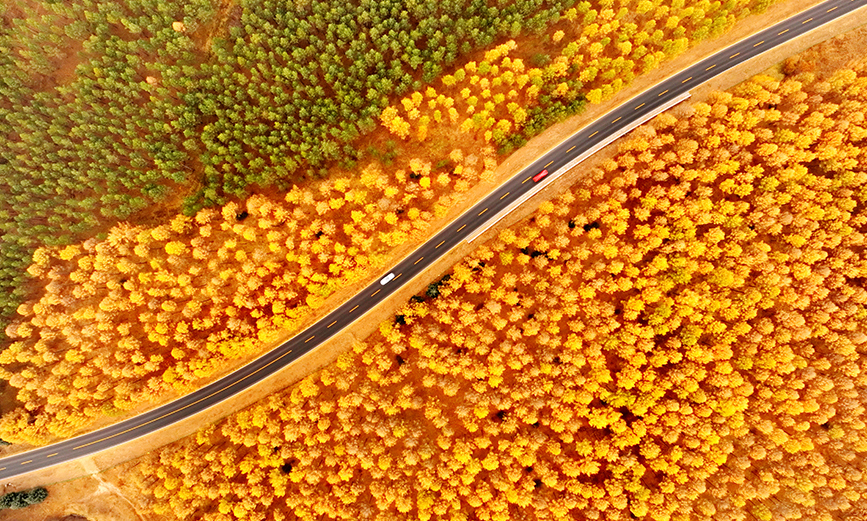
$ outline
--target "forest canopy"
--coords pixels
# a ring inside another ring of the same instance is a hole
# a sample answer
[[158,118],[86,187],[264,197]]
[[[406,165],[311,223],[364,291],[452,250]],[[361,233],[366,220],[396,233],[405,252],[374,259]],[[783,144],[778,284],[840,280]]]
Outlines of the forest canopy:
[[502,232],[457,265],[426,296],[416,296],[374,334],[325,369],[247,409],[128,465],[135,486],[156,514],[215,521],[281,519],[636,519],[660,521],[692,519],[856,519],[867,510],[865,416],[867,380],[867,291],[862,283],[867,272],[867,145],[867,60],[822,79],[808,73],[780,78],[760,75],[729,92],[717,92],[675,117],[667,113],[635,131],[613,156],[556,199],[542,203],[531,218]]
[[[185,389],[255,351],[281,327],[291,331],[339,285],[366,275],[384,248],[423,238],[423,230],[474,183],[490,179],[496,164],[487,147],[471,150],[480,140],[507,152],[588,102],[600,103],[661,61],[684,51],[690,42],[718,35],[758,3],[684,5],[620,2],[503,3],[494,8],[482,2],[415,3],[407,6],[378,1],[347,5],[242,2],[218,9],[202,3],[170,8],[156,3],[58,5],[7,7],[7,43],[19,51],[7,57],[17,95],[9,91],[10,147],[0,165],[13,192],[5,211],[2,283],[15,287],[4,295],[7,318],[19,315],[0,330],[12,343],[0,356],[0,371],[18,391],[19,405],[4,419],[9,439],[40,444],[74,432],[99,418]],[[550,23],[558,29],[489,47],[473,61],[459,59],[475,48],[528,29],[539,32]],[[322,174],[328,149],[346,160],[322,182],[300,179],[305,174]],[[386,150],[362,146],[364,134],[377,126]],[[401,157],[395,168],[387,167],[397,154],[392,135],[402,149],[420,151],[431,157]],[[273,189],[241,200],[252,187]],[[385,166],[385,179],[369,173]]]
[[491,43],[497,38],[545,28],[572,0],[547,2],[515,1],[490,8],[485,1],[424,1],[407,6],[399,1],[311,2],[240,1],[223,12],[204,0],[166,3],[158,0],[107,1],[77,0],[68,2],[27,2],[3,4],[0,44],[6,51],[0,59],[0,192],[7,194],[0,208],[0,260],[1,316],[8,318],[31,288],[25,270],[37,246],[69,243],[114,222],[141,215],[155,203],[183,208],[186,215],[246,194],[251,184],[285,189],[335,158],[357,159],[360,153],[348,143],[374,128],[379,111],[387,104],[390,96],[432,80],[461,54]]
[[[526,55],[513,61],[536,66],[543,74],[522,79],[518,73],[497,78],[497,66],[480,64],[480,92],[461,97],[445,92],[460,108],[481,109],[460,127],[477,131],[507,154],[555,121],[580,110],[584,102],[602,102],[640,73],[685,50],[693,42],[720,35],[745,14],[763,11],[769,0],[739,0],[721,4],[703,0],[687,7],[683,2],[538,0],[513,0],[490,5],[482,0],[421,1],[408,4],[394,0],[357,2],[248,0],[218,5],[200,0],[167,4],[157,0],[43,2],[26,0],[0,6],[0,45],[9,50],[0,59],[0,129],[0,190],[10,195],[0,205],[0,332],[25,296],[39,289],[24,271],[37,247],[83,240],[120,221],[151,222],[179,210],[190,217],[202,208],[218,206],[260,190],[286,191],[294,184],[325,175],[336,162],[351,171],[360,159],[379,153],[366,142],[383,111],[400,95],[419,92],[440,77],[456,86],[455,64],[475,50],[509,38],[527,39]],[[429,123],[454,118],[454,106],[423,113],[414,132],[419,137],[435,132]],[[529,83],[526,93],[499,86]]]

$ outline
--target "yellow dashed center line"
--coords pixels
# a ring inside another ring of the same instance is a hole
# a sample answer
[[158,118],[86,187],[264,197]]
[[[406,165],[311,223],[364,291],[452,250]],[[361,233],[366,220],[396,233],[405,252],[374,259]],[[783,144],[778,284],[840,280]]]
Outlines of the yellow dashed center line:
[[781,32],[777,34],[780,35],[784,34],[790,30],[788,29],[786,29]]
[[828,13],[833,11],[837,9],[839,7],[837,6],[834,7],[826,11],[827,13],[828,11]]
[[811,18],[808,19],[802,22],[802,25],[807,23],[813,20],[812,16]]
[[706,67],[706,71],[708,71],[716,67],[716,64],[715,64],[711,66],[707,68]]
[[420,257],[417,261],[415,261],[414,265],[416,265],[423,260],[424,257]]
[[444,240],[440,242],[435,248],[435,249],[438,248],[443,245],[445,241]]
[[741,53],[739,52],[735,54],[731,56],[730,55],[730,59],[732,59],[740,55]]
[[566,151],[569,152],[575,148],[576,148],[576,146],[572,146],[571,148]]
[[0,471],[6,470],[7,467],[2,467],[1,469],[0,467]]
[[544,168],[546,168],[552,164],[553,162],[553,160],[551,161],[547,164],[546,164]]
[[531,176],[527,178],[521,183],[523,184],[530,180],[531,178],[532,180],[532,176]]
[[634,108],[636,109],[633,110],[637,110],[644,106],[647,103],[643,103],[638,106]]
[[[90,443],[80,446],[74,447],[73,450],[77,450],[124,434],[143,427],[184,410],[212,397],[230,387],[239,383],[263,370],[272,364],[293,352],[290,350],[285,353],[265,366],[238,381],[188,405],[142,424],[126,430]],[[28,460],[21,463],[22,466],[33,462],[33,460]],[[360,305],[356,305],[348,312],[353,313]],[[313,335],[304,342],[307,343],[314,339],[316,335]],[[592,137],[599,133],[598,129],[588,137]],[[417,264],[423,260],[423,256],[413,263]],[[58,455],[58,453],[54,453],[45,457],[48,458]],[[805,24],[813,20],[813,17],[801,23]],[[667,89],[657,96],[665,95],[669,90]],[[522,184],[532,179],[532,175],[522,182]],[[477,215],[481,216],[489,209],[487,208]],[[338,322],[336,320],[327,326],[329,328]],[[464,224],[457,231],[459,232],[468,225]],[[765,42],[764,41],[754,44],[754,48]],[[692,76],[681,82],[684,83],[692,79]],[[787,29],[778,34],[782,35],[789,30]],[[826,12],[830,12],[838,8],[834,7]],[[730,59],[739,55],[740,53],[730,56]],[[375,296],[381,289],[373,293],[371,296]],[[6,470],[8,467],[1,467],[0,471]],[[573,150],[577,146],[572,146],[568,151]],[[501,199],[505,198],[510,193],[506,193]],[[646,104],[643,103],[636,108],[640,108]],[[619,121],[623,117],[619,117],[614,122]],[[441,246],[445,241],[442,241],[437,247]],[[545,166],[549,166],[554,162],[552,161]],[[710,67],[706,70],[712,69],[715,65]],[[401,273],[394,278],[401,277]]]
[[690,77],[682,81],[682,85],[683,84],[691,80],[694,77]]
[[381,290],[382,289],[379,289],[376,291],[372,294],[371,293],[371,297],[373,297],[378,294]]
[[506,193],[502,196],[501,196],[500,200],[504,199],[506,197],[511,193],[509,192]]
[[232,384],[214,392],[209,395],[181,408],[163,415],[159,417],[121,432],[112,435],[80,446],[74,447],[73,450],[77,450],[127,433],[163,419],[169,417],[210,398],[234,385],[238,384],[261,371],[292,353],[292,349],[288,351],[269,363],[237,381]]
[[396,280],[396,279],[401,277],[402,273],[400,274],[398,274],[395,278],[394,280]]
[[754,48],[758,46],[763,44],[764,42],[764,40],[761,41],[753,45]]
[[615,123],[621,119],[622,119],[622,115],[621,117],[619,117],[616,119],[611,122],[614,123]]
[[668,91],[669,93],[669,89],[664,90],[666,91],[661,92],[658,96],[658,97],[663,95],[667,93]]

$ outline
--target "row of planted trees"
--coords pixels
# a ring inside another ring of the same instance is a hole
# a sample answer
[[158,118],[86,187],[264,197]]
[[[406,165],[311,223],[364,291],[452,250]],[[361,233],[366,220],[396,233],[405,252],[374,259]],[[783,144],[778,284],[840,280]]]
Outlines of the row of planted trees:
[[533,217],[482,246],[380,328],[380,333],[355,345],[334,364],[250,408],[129,465],[132,486],[154,512],[183,519],[496,519],[805,519],[830,520],[861,515],[867,507],[865,413],[867,370],[865,229],[865,109],[867,105],[867,62],[820,81],[808,74],[780,81],[760,75],[730,93],[718,93],[676,118],[666,114],[636,131],[615,156],[553,202],[543,203]]

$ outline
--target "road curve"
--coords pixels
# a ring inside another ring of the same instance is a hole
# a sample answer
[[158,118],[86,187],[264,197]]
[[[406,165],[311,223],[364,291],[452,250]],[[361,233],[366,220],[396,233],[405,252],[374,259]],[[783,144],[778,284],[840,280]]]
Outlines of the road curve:
[[399,287],[486,223],[489,219],[533,187],[532,176],[544,169],[554,172],[575,157],[602,141],[605,137],[666,102],[731,68],[786,41],[818,27],[867,4],[867,0],[830,0],[800,13],[769,28],[744,39],[671,77],[635,97],[573,135],[505,183],[384,274],[393,273],[396,277],[385,285],[380,285],[380,278],[321,320],[273,350],[227,376],[192,393],[145,413],[105,428],[48,446],[0,459],[0,480],[90,455],[158,430],[205,409],[242,391],[284,367],[331,337],[395,292]]

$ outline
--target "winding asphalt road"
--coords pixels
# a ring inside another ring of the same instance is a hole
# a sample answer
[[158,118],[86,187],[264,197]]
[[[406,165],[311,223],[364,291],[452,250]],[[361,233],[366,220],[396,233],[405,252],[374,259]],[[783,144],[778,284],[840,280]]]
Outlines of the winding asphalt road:
[[[0,459],[0,480],[54,465],[98,452],[158,430],[205,409],[240,392],[292,362],[331,337],[386,299],[402,285],[486,223],[489,219],[533,187],[532,176],[546,168],[553,174],[573,158],[602,141],[606,137],[659,106],[730,68],[795,37],[867,4],[867,0],[831,0],[794,16],[743,40],[684,70],[640,94],[575,134],[537,160],[468,211],[350,300],[304,331],[256,360],[225,377],[201,389],[151,411],[94,432],[48,446]],[[383,286],[380,281],[387,273],[393,273],[395,278]]]

